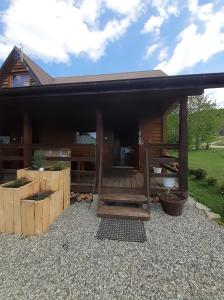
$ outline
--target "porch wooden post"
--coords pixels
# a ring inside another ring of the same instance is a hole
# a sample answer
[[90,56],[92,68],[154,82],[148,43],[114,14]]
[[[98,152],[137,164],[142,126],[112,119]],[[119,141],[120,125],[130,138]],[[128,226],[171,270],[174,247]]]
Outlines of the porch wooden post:
[[[0,145],[0,181],[2,181],[4,176],[3,175],[3,165],[2,154],[1,143]],[[0,136],[2,133],[1,132],[1,128],[0,131]]]
[[101,182],[100,182],[103,170],[102,171],[103,165],[102,167],[103,153],[103,140],[104,142],[103,135],[103,115],[101,111],[97,111],[96,114],[96,186],[98,190],[98,194],[100,192],[99,190],[101,187]]
[[24,158],[24,167],[29,167],[32,160],[32,128],[31,121],[30,117],[28,113],[24,113],[23,116],[23,134]]
[[188,192],[188,125],[187,120],[188,112],[187,105],[188,99],[186,96],[185,98],[179,100],[179,153],[179,189],[184,192]]

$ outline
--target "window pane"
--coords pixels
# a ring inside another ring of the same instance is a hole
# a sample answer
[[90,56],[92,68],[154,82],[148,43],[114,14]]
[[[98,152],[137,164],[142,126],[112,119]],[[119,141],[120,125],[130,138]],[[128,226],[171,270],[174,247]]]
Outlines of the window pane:
[[12,87],[16,87],[29,86],[29,75],[15,75],[14,77],[13,75],[12,86]]
[[75,143],[78,144],[96,144],[96,132],[76,132],[75,135]]

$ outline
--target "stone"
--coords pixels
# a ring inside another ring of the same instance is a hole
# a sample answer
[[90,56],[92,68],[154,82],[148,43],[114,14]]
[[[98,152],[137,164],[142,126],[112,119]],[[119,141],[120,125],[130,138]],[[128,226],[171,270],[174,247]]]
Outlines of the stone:
[[198,208],[200,210],[209,211],[207,212],[211,211],[210,208],[209,208],[206,206],[198,202],[197,201],[195,205],[197,209]]
[[219,214],[209,211],[205,211],[206,214],[210,220],[221,219],[221,216]]

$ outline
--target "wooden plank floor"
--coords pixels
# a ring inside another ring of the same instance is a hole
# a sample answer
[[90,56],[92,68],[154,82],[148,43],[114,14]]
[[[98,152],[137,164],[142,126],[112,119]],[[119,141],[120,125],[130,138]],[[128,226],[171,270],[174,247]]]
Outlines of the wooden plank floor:
[[[117,174],[119,173],[107,175],[103,177],[103,182],[102,186],[104,187],[121,188],[144,188],[144,178],[143,173],[137,172],[133,174],[122,175],[124,174]],[[81,178],[72,180],[72,185],[73,185],[94,186],[94,182],[95,182],[94,178],[81,176]],[[155,189],[163,187],[161,178],[151,178],[151,188]]]

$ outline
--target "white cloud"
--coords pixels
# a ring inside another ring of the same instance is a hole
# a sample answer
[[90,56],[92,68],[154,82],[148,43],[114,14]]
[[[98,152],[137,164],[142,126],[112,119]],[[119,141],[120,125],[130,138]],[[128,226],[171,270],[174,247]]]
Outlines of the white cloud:
[[[220,52],[224,52],[224,7],[217,12],[212,12],[212,5],[206,5],[199,7],[194,4],[191,9],[195,8],[193,15],[195,22],[187,27],[179,34],[178,38],[178,42],[170,59],[169,60],[165,60],[156,67],[162,69],[169,74],[175,74],[179,73],[183,70],[188,67],[192,67],[200,62],[206,62],[214,55]],[[196,24],[197,19],[203,20],[204,30],[202,33],[197,32],[199,28]],[[195,1],[191,1],[192,3]]]
[[[24,51],[46,61],[68,62],[71,54],[78,55],[85,55],[94,61],[100,58],[104,54],[108,44],[120,38],[137,18],[144,8],[144,1],[138,0],[123,1],[113,0],[84,0],[80,1],[68,0],[40,0],[36,1],[26,0],[11,0],[9,7],[3,14],[1,20],[4,26],[4,31],[0,37],[0,58],[4,59],[14,45],[22,44]],[[100,23],[100,16],[107,10],[112,11],[111,18],[104,25]]]
[[164,23],[165,19],[165,17],[160,15],[156,16],[151,16],[145,24],[143,30],[144,34],[145,33],[155,32],[157,36],[160,32],[160,28],[163,23]]
[[178,16],[178,1],[176,0],[152,0],[151,3],[152,7],[156,9],[158,13],[158,15],[156,15],[150,16],[146,23],[144,25],[142,32],[145,33],[152,33],[156,35],[157,37],[160,33],[160,29],[167,19],[172,15]]
[[156,50],[159,46],[159,44],[157,43],[155,44],[154,44],[148,47],[146,52],[146,56],[145,57],[147,58],[151,56]]
[[188,0],[188,7],[191,12],[195,12],[197,10],[198,6],[198,0]]
[[160,52],[158,57],[159,61],[161,61],[165,60],[168,56],[168,47],[164,47],[166,48],[163,48]]
[[205,90],[205,94],[211,96],[209,97],[213,97],[216,101],[217,105],[224,108],[224,88],[219,88],[217,89],[209,89]]

